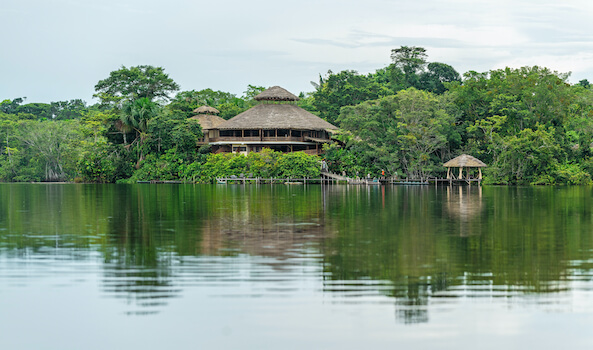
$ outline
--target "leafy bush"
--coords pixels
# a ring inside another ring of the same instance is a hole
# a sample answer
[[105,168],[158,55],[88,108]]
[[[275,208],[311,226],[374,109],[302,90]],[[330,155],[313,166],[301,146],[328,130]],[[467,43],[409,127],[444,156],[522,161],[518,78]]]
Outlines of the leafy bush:
[[582,167],[578,164],[564,164],[559,166],[555,172],[556,182],[558,183],[572,185],[588,185],[592,183],[591,175],[582,169]]
[[284,154],[267,149],[265,149],[261,152],[252,152],[247,155],[227,153],[215,154],[206,155],[206,161],[196,161],[184,167],[180,174],[183,179],[194,182],[211,183],[218,177],[244,176],[264,178],[286,178],[319,177],[320,173],[320,159],[318,156],[310,155],[300,152]]

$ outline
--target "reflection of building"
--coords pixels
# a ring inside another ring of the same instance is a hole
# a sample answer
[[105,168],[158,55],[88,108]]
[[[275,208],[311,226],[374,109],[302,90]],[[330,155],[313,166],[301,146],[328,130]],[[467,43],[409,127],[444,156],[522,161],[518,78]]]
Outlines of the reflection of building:
[[322,144],[330,142],[330,132],[338,128],[294,104],[299,98],[281,87],[275,86],[264,91],[254,98],[262,103],[250,109],[219,125],[212,130],[212,137],[209,137],[209,142],[213,147],[213,152],[237,152],[244,153],[261,151],[263,147],[282,152],[290,152],[301,151],[312,154],[319,154],[322,149]]
[[446,188],[446,196],[445,207],[450,216],[460,223],[460,235],[463,236],[475,235],[480,233],[481,227],[479,224],[475,225],[468,225],[481,216],[483,210],[482,197],[482,186],[450,187],[450,186]]
[[328,235],[327,228],[316,220],[308,222],[280,222],[274,223],[269,219],[253,217],[243,219],[239,218],[215,217],[205,220],[202,229],[201,253],[209,255],[219,255],[229,250],[256,256],[280,257],[289,255],[296,248],[311,243],[318,243]]

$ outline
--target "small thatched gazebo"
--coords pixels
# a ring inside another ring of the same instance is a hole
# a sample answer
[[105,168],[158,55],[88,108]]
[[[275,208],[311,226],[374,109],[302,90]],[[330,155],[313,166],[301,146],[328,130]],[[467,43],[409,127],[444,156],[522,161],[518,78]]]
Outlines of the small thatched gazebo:
[[[459,175],[458,179],[463,179],[463,168],[478,168],[479,173],[478,175],[478,179],[482,179],[482,175],[481,168],[488,166],[480,160],[472,156],[465,154],[463,154],[443,164],[444,167],[447,167],[447,179],[452,179],[454,175],[451,172],[451,168],[459,168]],[[466,169],[466,174],[469,176]]]
[[193,110],[193,112],[198,114],[190,118],[191,119],[197,120],[201,127],[204,135],[204,138],[199,141],[201,143],[209,143],[209,138],[214,137],[214,133],[212,130],[216,128],[220,125],[226,121],[220,117],[214,114],[221,113],[216,109],[209,106],[202,106]]
[[220,111],[215,108],[205,105],[204,105],[193,110],[194,113],[199,114],[216,115],[220,113]]

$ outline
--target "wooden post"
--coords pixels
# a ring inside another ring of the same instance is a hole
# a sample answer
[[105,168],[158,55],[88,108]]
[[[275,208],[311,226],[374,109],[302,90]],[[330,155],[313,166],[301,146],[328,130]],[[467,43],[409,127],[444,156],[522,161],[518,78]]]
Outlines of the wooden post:
[[479,169],[479,175],[478,179],[481,180],[482,179],[482,175],[481,168],[477,168]]
[[460,167],[459,176],[460,181],[462,178],[463,180],[463,167]]

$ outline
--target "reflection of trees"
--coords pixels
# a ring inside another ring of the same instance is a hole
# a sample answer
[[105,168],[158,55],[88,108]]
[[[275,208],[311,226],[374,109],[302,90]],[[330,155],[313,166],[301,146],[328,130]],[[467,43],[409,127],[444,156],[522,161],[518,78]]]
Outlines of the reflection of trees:
[[[325,235],[318,192],[303,193],[284,186],[218,186],[122,186],[118,195],[112,198],[115,209],[109,220],[108,242],[103,249],[106,269],[104,283],[106,292],[134,299],[140,307],[160,307],[166,299],[179,294],[180,290],[177,283],[179,270],[173,267],[185,256],[206,255],[235,255],[243,253],[280,258],[274,265],[274,269],[282,269],[281,259],[295,254],[295,250],[313,242],[319,242]],[[194,271],[201,271],[207,267],[201,266]]]
[[205,213],[201,188],[186,188],[182,186],[117,186],[117,195],[106,198],[110,203],[105,203],[111,208],[107,240],[102,249],[105,261],[104,291],[109,294],[135,300],[138,306],[143,308],[140,313],[155,312],[146,310],[154,310],[165,305],[167,299],[179,295],[181,289],[175,286],[175,277],[172,271],[172,265],[176,263],[180,255],[196,253],[194,248],[201,237],[195,227],[194,222],[200,222]]
[[[89,259],[92,251],[99,251],[102,257],[100,267],[103,271],[102,289],[107,295],[126,299],[142,313],[156,312],[172,297],[180,295],[183,281],[188,271],[196,278],[204,271],[219,265],[201,264],[201,260],[190,259],[189,264],[198,264],[188,270],[179,267],[182,262],[189,262],[187,258],[205,254],[214,256],[246,254],[275,257],[273,269],[284,269],[290,264],[294,265],[294,259],[312,244],[320,244],[326,235],[320,192],[320,187],[294,188],[287,186],[206,186],[148,185],[144,186],[110,185],[32,185],[0,186],[0,195],[6,200],[0,201],[0,218],[6,221],[6,231],[1,232],[0,248],[11,247],[13,253],[25,256],[43,250],[42,254],[64,254],[62,247],[75,248],[76,255],[71,259]],[[81,249],[89,250],[89,254],[80,254]]]
[[531,188],[452,188],[409,188],[389,187],[384,204],[379,191],[369,193],[366,200],[338,200],[328,209],[340,224],[340,235],[324,243],[325,269],[331,281],[325,282],[327,292],[344,293],[342,288],[337,288],[336,283],[347,285],[354,281],[388,281],[393,287],[378,289],[384,294],[395,298],[397,318],[405,322],[424,322],[428,320],[428,306],[431,300],[442,297],[452,299],[470,289],[472,295],[512,297],[522,293],[551,293],[565,290],[570,278],[566,262],[583,259],[583,250],[593,247],[587,222],[591,217],[591,211],[582,193],[575,189]]
[[523,293],[554,293],[569,288],[573,279],[590,279],[592,269],[590,259],[593,243],[590,227],[593,216],[590,205],[592,190],[583,188],[467,188],[328,186],[196,186],[14,185],[1,185],[0,195],[0,255],[11,254],[25,259],[29,255],[67,255],[73,260],[92,259],[97,250],[102,260],[98,267],[103,270],[102,288],[108,295],[127,299],[143,313],[158,311],[169,299],[180,295],[183,285],[221,272],[233,278],[237,271],[232,265],[221,266],[222,257],[204,263],[203,254],[211,257],[247,254],[274,258],[259,260],[282,272],[298,263],[308,250],[316,255],[315,263],[323,267],[323,292],[355,302],[365,302],[367,296],[380,295],[394,302],[397,320],[411,323],[428,321],[430,305],[438,298],[450,301],[461,295],[512,297]]

